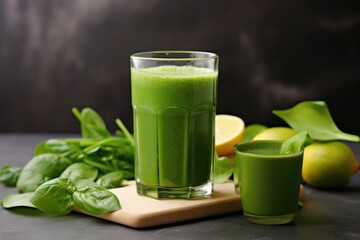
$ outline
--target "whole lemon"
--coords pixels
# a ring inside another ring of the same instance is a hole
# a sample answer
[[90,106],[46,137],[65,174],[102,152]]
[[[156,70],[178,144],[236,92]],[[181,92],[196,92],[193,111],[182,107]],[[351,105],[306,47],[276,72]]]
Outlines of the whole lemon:
[[297,133],[296,131],[291,128],[287,127],[270,127],[272,128],[267,128],[267,129],[261,132],[254,137],[253,140],[285,140],[291,137]]
[[330,189],[333,188],[339,188],[345,185],[351,181],[352,177],[359,169],[359,163],[356,159],[353,150],[345,143],[338,141],[331,141],[327,142],[314,142],[306,147],[304,151],[302,175],[303,180],[309,185],[316,188]]

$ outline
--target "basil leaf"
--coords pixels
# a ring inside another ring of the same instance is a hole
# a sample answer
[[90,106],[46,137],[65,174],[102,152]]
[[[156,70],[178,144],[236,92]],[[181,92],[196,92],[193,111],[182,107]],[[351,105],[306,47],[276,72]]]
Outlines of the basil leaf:
[[60,178],[69,178],[73,180],[84,179],[95,180],[98,174],[98,169],[94,167],[84,163],[74,163],[65,169],[64,172],[61,173]]
[[75,185],[69,179],[65,178],[57,178],[46,182],[37,188],[33,195],[30,199],[30,202],[37,208],[41,211],[53,215],[65,215],[71,212],[73,208],[74,204],[73,200],[72,195],[75,190]]
[[283,142],[281,147],[280,152],[281,155],[286,154],[292,154],[297,153],[303,151],[306,146],[312,143],[312,141],[307,132],[304,131],[299,133],[289,138],[284,142]]
[[20,194],[12,194],[7,196],[3,199],[2,206],[5,208],[24,207],[30,207],[35,208],[35,207],[30,201],[31,196],[32,198],[33,193],[24,193]]
[[121,206],[118,199],[112,192],[108,191],[105,187],[99,186],[91,186],[85,187],[77,188],[73,195],[74,202],[79,208],[86,212],[90,214],[94,214],[96,215],[121,209]]
[[102,139],[107,138],[112,136],[107,129],[104,121],[100,115],[97,112],[90,108],[84,108],[81,112],[81,113],[75,108],[72,109],[74,115],[76,116],[79,121],[81,125],[81,127],[82,137],[88,139]]
[[214,182],[217,183],[221,183],[225,182],[230,178],[233,173],[234,169],[229,158],[224,156],[220,157],[216,154],[215,153],[214,170]]
[[18,180],[16,185],[19,192],[33,192],[42,184],[47,181],[55,178],[59,176],[72,162],[66,158],[51,153],[47,153],[36,156],[27,163],[21,172]]
[[87,179],[80,179],[72,182],[75,184],[77,190],[79,188],[90,187],[95,187],[99,186],[98,184],[91,180]]
[[253,139],[256,135],[263,131],[267,129],[268,128],[264,125],[260,124],[252,124],[247,126],[246,125],[244,135],[242,141],[249,141]]
[[96,182],[99,185],[104,187],[108,189],[111,188],[115,188],[120,186],[124,178],[124,174],[120,171],[114,171],[116,172],[111,172],[104,175],[99,178]]
[[19,176],[22,170],[22,168],[18,167],[13,167],[8,165],[4,165],[0,170],[0,182],[1,182],[7,186],[13,187],[16,186]]
[[298,132],[307,131],[311,138],[317,140],[325,141],[334,140],[344,140],[348,141],[359,142],[360,138],[359,136],[342,132],[336,125],[333,120],[326,104],[324,101],[305,101],[298,104],[291,108],[284,110],[273,110],[273,114],[274,114],[281,118],[291,127]]

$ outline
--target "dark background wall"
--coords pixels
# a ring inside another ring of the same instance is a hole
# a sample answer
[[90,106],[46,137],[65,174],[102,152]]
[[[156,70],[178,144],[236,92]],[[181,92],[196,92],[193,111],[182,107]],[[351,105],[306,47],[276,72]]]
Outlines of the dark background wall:
[[2,0],[0,7],[0,132],[79,132],[78,123],[70,111],[73,106],[80,108],[91,106],[101,114],[111,129],[115,129],[114,119],[120,117],[131,129],[132,121],[129,69],[129,55],[138,51],[173,49],[214,51],[220,55],[220,68],[218,102],[218,112],[239,115],[247,123],[261,123],[272,126],[285,124],[272,114],[270,110],[288,108],[303,100],[325,100],[339,128],[346,132],[360,134],[360,102],[359,98],[360,82],[360,0],[341,1],[235,0],[222,1],[210,0],[100,0]]

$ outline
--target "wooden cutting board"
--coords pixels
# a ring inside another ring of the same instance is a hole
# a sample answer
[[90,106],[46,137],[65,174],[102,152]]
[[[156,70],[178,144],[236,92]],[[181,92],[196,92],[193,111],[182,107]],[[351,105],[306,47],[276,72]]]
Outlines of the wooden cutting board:
[[[216,184],[215,183],[213,197],[208,198],[189,200],[176,200],[172,199],[166,200],[159,200],[144,196],[139,196],[136,191],[136,186],[132,185],[120,188],[112,189],[111,190],[118,198],[122,207],[122,209],[113,212],[100,215],[92,215],[92,216],[121,224],[136,228],[143,228],[167,224],[218,215],[233,212],[241,211],[241,203],[240,196],[235,193],[233,181],[228,183]],[[75,211],[86,214],[79,209],[75,207]]]

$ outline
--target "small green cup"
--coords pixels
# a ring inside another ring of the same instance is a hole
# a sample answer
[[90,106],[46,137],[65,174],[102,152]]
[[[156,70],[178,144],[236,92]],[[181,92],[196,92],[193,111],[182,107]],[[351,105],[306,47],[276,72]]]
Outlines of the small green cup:
[[280,155],[280,151],[282,142],[273,140],[259,140],[240,143],[235,146],[235,165],[234,178],[235,188],[240,192],[242,203],[243,213],[248,222],[266,225],[274,225],[285,224],[294,221],[298,206],[299,191],[301,182],[301,176],[303,157],[303,151],[291,154]]

